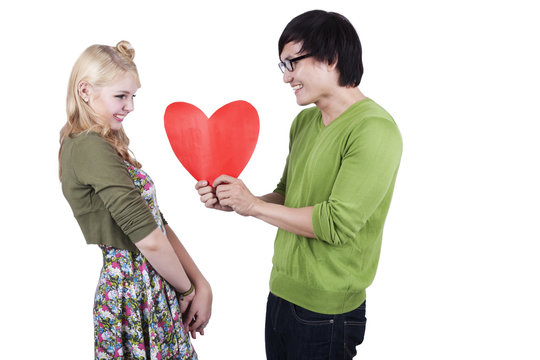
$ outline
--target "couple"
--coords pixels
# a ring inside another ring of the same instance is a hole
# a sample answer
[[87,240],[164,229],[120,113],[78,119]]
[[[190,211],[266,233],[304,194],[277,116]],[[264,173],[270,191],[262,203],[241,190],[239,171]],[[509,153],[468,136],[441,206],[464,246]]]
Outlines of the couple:
[[[281,179],[273,193],[255,197],[241,180],[222,174],[212,185],[202,180],[195,185],[201,200],[207,207],[258,218],[279,228],[276,237],[266,318],[266,353],[268,359],[351,359],[364,338],[366,289],[374,278],[378,262],[383,227],[390,203],[402,150],[401,136],[391,116],[358,89],[363,70],[360,40],[350,21],[338,14],[315,10],[297,16],[285,28],[278,42],[279,65],[285,82],[291,86],[299,105],[316,104],[300,112],[291,125],[289,153]],[[86,50],[74,66],[68,92],[68,123],[62,128],[60,159],[62,187],[88,243],[98,244],[104,253],[104,264],[96,293],[94,312],[96,358],[171,359],[196,359],[189,335],[203,334],[210,317],[212,297],[211,288],[164,218],[157,205],[152,181],[129,151],[127,138],[121,124],[127,114],[133,110],[133,98],[140,85],[133,59],[134,52],[125,41],[114,48],[96,45]]]

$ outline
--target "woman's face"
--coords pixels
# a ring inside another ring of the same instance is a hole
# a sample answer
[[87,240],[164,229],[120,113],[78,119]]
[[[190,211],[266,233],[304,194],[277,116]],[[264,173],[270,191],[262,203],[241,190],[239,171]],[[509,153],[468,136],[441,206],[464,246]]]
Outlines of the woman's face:
[[134,101],[135,93],[139,88],[135,77],[130,73],[125,73],[117,78],[110,85],[99,87],[93,87],[89,95],[89,105],[95,112],[99,116],[101,120],[107,122],[112,130],[118,130],[122,127],[122,122],[129,113],[134,110]]

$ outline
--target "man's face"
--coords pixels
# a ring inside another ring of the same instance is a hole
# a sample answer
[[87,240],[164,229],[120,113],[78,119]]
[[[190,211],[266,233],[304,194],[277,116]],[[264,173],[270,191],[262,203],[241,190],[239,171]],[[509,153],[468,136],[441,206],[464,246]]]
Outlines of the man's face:
[[[290,84],[294,92],[298,104],[302,106],[313,103],[317,105],[321,101],[329,97],[332,93],[332,88],[338,85],[337,79],[340,75],[334,65],[329,65],[323,62],[318,61],[312,57],[307,57],[293,63],[293,71],[284,70],[283,79],[284,82]],[[281,61],[293,59],[306,54],[306,51],[301,51],[302,43],[296,42],[289,42],[284,47],[280,55]]]

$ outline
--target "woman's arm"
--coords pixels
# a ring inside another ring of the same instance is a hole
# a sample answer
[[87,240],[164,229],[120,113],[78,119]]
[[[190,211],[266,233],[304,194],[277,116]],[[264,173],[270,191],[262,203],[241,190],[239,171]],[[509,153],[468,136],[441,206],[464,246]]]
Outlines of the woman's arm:
[[204,328],[208,323],[211,316],[211,309],[213,296],[210,284],[202,274],[193,260],[170,226],[166,224],[166,231],[168,239],[177,257],[183,266],[187,275],[195,287],[195,297],[191,302],[187,312],[184,317],[186,331],[191,331],[192,337],[196,339],[196,330],[204,336]]
[[190,280],[187,275],[171,244],[160,229],[159,227],[141,240],[135,243],[137,247],[159,274],[181,294],[189,290],[191,286]]

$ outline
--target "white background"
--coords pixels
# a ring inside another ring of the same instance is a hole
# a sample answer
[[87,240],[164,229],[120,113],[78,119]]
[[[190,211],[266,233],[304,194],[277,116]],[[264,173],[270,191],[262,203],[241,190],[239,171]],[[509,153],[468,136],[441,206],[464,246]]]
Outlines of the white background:
[[74,61],[87,46],[96,43],[114,45],[123,38],[134,45],[142,86],[136,99],[136,110],[124,121],[134,152],[157,184],[159,203],[165,215],[214,288],[213,316],[206,335],[193,341],[201,359],[264,359],[264,319],[275,228],[254,219],[204,209],[194,190],[194,181],[174,156],[162,125],[166,105],[177,100],[193,103],[209,115],[228,102],[240,99],[248,101],[260,112],[261,130],[257,149],[241,177],[257,196],[274,190],[286,158],[289,125],[300,109],[278,68],[277,40],[288,21],[304,11],[318,8],[342,13],[355,25],[363,44],[365,73],[360,89],[388,110],[399,125],[404,141],[404,154],[386,227],[378,274],[368,293],[368,325],[364,344],[358,348],[359,359],[538,359],[540,331],[539,248],[539,127],[538,98],[540,94],[539,12],[530,1],[384,1],[199,1],[32,1],[4,2],[0,9],[0,88],[1,150],[3,174],[1,316],[4,333],[1,339],[1,359],[92,359],[93,350],[92,302],[102,259],[98,247],[87,246],[63,196],[57,176],[58,133],[65,120],[66,85]]

